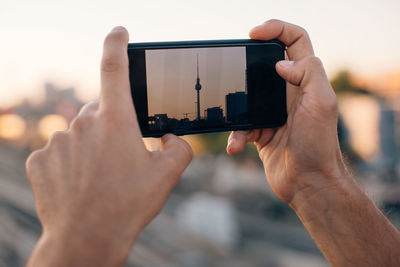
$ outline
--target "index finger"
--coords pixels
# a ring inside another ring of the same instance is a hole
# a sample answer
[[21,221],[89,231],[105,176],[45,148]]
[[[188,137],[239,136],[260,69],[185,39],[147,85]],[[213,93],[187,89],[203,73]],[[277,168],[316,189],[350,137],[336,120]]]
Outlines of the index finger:
[[115,111],[126,111],[123,113],[128,113],[132,114],[134,111],[130,89],[129,72],[129,62],[127,52],[128,42],[129,38],[128,33],[123,27],[115,27],[107,36],[104,42],[103,55],[101,65],[101,90],[100,107],[103,109]]
[[250,32],[250,38],[255,39],[262,40],[266,40],[277,39],[283,42],[287,47],[287,53],[290,60],[297,60],[314,55],[314,53],[310,39],[306,31],[302,28],[296,25],[285,22],[278,20],[270,20],[262,24],[253,28]]

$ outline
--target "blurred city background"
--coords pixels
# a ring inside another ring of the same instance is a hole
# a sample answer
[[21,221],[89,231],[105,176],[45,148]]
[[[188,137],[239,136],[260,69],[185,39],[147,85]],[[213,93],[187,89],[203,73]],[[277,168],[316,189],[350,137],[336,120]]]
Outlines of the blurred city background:
[[[43,146],[54,131],[66,129],[83,104],[97,97],[99,90],[99,67],[103,38],[114,25],[123,25],[131,32],[131,41],[149,41],[244,38],[251,27],[271,18],[279,18],[303,26],[310,34],[316,53],[323,61],[339,102],[340,118],[338,127],[340,142],[345,158],[361,186],[396,226],[400,226],[400,51],[399,17],[400,2],[395,0],[379,1],[287,1],[283,4],[278,1],[178,1],[126,1],[118,0],[107,3],[100,1],[18,1],[0,0],[0,7],[0,179],[0,266],[23,266],[40,234],[41,228],[36,215],[32,193],[25,174],[24,163],[30,152]],[[255,149],[249,144],[241,155],[230,157],[225,154],[225,147],[228,133],[185,136],[193,146],[195,156],[161,213],[142,233],[133,249],[126,266],[308,266],[329,266],[324,259],[294,213],[271,192]],[[158,140],[145,140],[150,149],[156,149]]]

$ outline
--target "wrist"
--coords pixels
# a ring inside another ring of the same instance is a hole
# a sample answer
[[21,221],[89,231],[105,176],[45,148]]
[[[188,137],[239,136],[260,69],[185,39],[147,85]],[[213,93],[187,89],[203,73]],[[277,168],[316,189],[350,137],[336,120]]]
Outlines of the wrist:
[[301,184],[288,205],[301,217],[309,215],[318,215],[319,212],[334,208],[334,206],[339,206],[341,202],[351,201],[355,201],[358,199],[366,197],[352,176],[343,165],[343,168],[338,168],[331,172],[327,173],[310,173],[304,174],[296,179],[303,182]]
[[400,234],[361,189],[349,173],[345,173],[340,177],[332,177],[328,175],[316,174],[307,177],[316,181],[314,185],[308,186],[297,192],[289,204],[296,213],[318,246],[332,266],[352,266],[356,263],[366,263],[365,266],[398,266],[399,260],[397,248],[400,241]]
[[70,233],[66,231],[59,231],[55,232],[43,231],[42,235],[33,252],[30,260],[27,266],[122,266],[125,262],[129,254],[132,245],[132,241],[120,240],[115,237],[106,238],[98,235],[94,235],[89,232],[85,233]]

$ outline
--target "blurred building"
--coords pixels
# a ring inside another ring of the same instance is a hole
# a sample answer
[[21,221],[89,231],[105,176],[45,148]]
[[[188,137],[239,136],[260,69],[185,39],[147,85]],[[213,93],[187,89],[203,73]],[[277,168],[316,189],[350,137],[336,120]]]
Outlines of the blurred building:
[[232,202],[225,198],[213,195],[206,192],[199,192],[194,194],[188,199],[179,205],[176,210],[177,216],[177,221],[184,227],[205,238],[226,248],[234,248],[239,240],[240,235],[236,217],[236,211]]
[[27,99],[24,99],[22,103],[19,105],[13,108],[14,112],[19,115],[23,118],[25,119],[29,118],[29,117],[35,109]]
[[46,112],[46,114],[58,114],[62,116],[69,122],[76,116],[79,110],[83,103],[78,100],[75,93],[75,89],[71,88],[61,89],[56,87],[50,83],[45,83],[45,100],[43,104],[43,108]]
[[380,160],[379,164],[381,167],[383,172],[385,173],[383,178],[390,182],[395,182],[399,179],[397,177],[398,153],[398,149],[396,141],[395,112],[391,109],[387,108],[387,104],[386,106],[383,102],[381,105],[379,130],[380,134]]
[[45,98],[39,106],[33,106],[28,100],[24,100],[21,104],[13,108],[14,112],[22,117],[26,120],[29,120],[36,117],[42,117],[49,114],[57,114],[62,116],[69,123],[78,113],[80,108],[83,104],[76,95],[74,88],[67,88],[65,89],[59,88],[54,85],[50,83],[45,83]]

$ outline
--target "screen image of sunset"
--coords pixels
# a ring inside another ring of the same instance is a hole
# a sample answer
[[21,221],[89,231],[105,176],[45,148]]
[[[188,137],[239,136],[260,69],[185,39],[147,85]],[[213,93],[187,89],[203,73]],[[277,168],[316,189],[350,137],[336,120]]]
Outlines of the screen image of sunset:
[[[166,129],[193,128],[205,126],[222,126],[228,123],[243,121],[247,120],[246,68],[246,47],[216,47],[214,48],[191,48],[146,50],[146,61],[147,91],[149,123],[150,128],[162,130]],[[240,102],[241,114],[232,114],[234,102],[238,103],[238,98]]]

